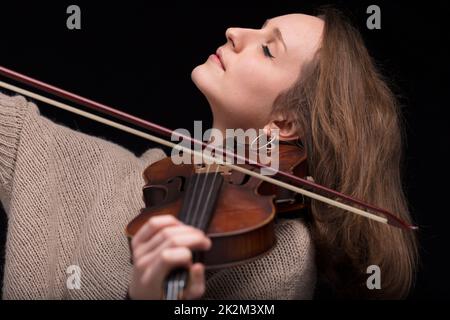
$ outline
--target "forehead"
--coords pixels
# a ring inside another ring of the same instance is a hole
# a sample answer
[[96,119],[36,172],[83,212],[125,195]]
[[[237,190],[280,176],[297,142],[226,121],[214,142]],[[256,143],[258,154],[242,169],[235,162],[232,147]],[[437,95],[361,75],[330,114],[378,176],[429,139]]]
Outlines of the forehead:
[[277,27],[280,29],[289,51],[294,51],[295,54],[299,50],[306,54],[313,54],[320,44],[324,23],[320,18],[313,16],[302,14],[289,14],[287,15],[279,16],[269,19],[266,23],[266,27]]

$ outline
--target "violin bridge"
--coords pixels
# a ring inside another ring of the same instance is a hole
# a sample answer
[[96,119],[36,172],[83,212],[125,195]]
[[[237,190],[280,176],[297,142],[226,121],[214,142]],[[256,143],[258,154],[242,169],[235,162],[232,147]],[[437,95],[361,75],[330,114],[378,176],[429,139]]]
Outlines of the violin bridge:
[[197,174],[202,173],[220,173],[223,175],[231,175],[231,169],[227,166],[226,166],[219,164],[212,164],[210,165],[200,164],[195,166],[195,171]]

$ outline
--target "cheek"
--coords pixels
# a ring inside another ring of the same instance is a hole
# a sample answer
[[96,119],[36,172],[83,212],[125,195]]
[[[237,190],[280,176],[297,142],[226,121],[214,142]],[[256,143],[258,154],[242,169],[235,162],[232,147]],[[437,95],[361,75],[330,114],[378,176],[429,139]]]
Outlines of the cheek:
[[277,86],[278,84],[270,74],[275,70],[266,66],[262,66],[261,63],[246,63],[237,68],[235,68],[231,71],[227,80],[231,80],[227,84],[234,88],[237,92],[256,102],[271,100],[278,90]]
[[260,63],[247,63],[233,66],[233,68],[226,73],[224,77],[224,85],[223,89],[226,94],[228,102],[228,107],[239,112],[242,116],[247,118],[252,117],[261,121],[267,117],[271,110],[274,101],[278,94],[281,90],[280,85],[280,81],[273,76],[274,71],[273,67],[267,65],[265,66]]

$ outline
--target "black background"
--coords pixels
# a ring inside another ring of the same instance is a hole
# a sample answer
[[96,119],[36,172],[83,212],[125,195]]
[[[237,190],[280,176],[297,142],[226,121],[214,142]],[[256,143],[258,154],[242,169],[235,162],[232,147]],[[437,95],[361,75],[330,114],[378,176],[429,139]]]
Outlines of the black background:
[[[0,7],[0,65],[4,66],[173,129],[181,127],[192,129],[194,120],[203,120],[204,128],[210,125],[211,114],[205,99],[191,81],[190,73],[195,66],[202,63],[221,45],[225,43],[225,29],[232,26],[260,28],[266,18],[294,12],[310,13],[321,4],[333,4],[348,15],[361,32],[382,73],[390,78],[390,85],[400,100],[406,122],[407,138],[404,183],[412,214],[420,228],[421,266],[416,286],[411,295],[412,299],[435,298],[450,298],[450,274],[447,262],[449,239],[449,211],[447,203],[450,125],[447,117],[449,82],[449,24],[450,6],[446,1],[407,2],[395,1],[297,1],[271,2],[222,1],[216,2],[170,2],[152,3],[148,1],[104,2],[60,1],[53,3],[1,2]],[[42,113],[53,120],[75,129],[116,142],[139,154],[154,145],[146,141],[39,103]],[[67,30],[66,25],[66,7],[71,4],[78,4],[81,8],[82,30]],[[381,9],[381,30],[368,30],[366,26],[367,6],[377,4]],[[0,210],[2,230],[0,234],[5,241],[6,218]]]

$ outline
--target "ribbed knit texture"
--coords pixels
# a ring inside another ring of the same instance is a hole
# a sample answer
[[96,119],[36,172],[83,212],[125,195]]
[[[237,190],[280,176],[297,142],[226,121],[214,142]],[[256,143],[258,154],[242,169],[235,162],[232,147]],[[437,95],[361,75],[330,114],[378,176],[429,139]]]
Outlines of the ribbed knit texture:
[[[3,294],[3,299],[125,299],[132,270],[128,241],[124,234],[124,228],[144,205],[142,198],[143,170],[150,164],[166,156],[161,149],[150,149],[139,157],[119,145],[59,125],[40,115],[37,106],[20,96],[11,97],[0,93],[0,199],[7,213],[8,225],[5,259]],[[276,225],[277,245],[270,253],[247,264],[237,267],[207,272],[207,290],[203,299],[312,299],[316,279],[313,248],[308,230],[301,220],[282,220]],[[66,283],[69,276],[67,269],[71,264],[81,268],[81,289],[68,289]]]

